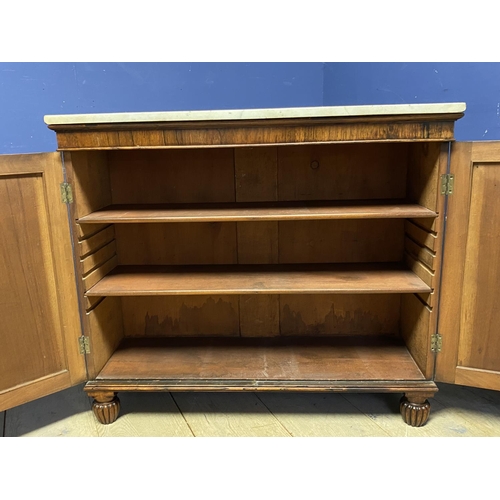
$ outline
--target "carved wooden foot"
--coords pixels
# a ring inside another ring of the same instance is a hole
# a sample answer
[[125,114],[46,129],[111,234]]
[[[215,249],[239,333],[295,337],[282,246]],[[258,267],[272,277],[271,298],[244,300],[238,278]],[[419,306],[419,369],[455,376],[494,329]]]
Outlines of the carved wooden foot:
[[102,424],[110,424],[114,422],[117,418],[120,410],[120,402],[118,397],[113,393],[101,393],[94,395],[94,401],[92,407],[94,414],[99,422]]
[[425,425],[429,417],[430,411],[430,404],[425,396],[413,395],[402,396],[400,403],[400,412],[405,423],[414,427],[419,427]]

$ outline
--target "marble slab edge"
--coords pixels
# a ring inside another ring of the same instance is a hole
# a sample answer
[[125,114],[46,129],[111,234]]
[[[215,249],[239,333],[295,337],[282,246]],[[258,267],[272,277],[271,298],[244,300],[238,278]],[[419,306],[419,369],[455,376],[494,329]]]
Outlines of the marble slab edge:
[[202,110],[192,111],[139,112],[123,113],[72,114],[64,115],[44,115],[44,120],[47,125],[61,125],[121,123],[167,122],[241,120],[312,118],[377,116],[400,115],[456,114],[465,112],[466,104],[462,102],[456,103],[403,104],[385,105],[337,106],[254,109]]

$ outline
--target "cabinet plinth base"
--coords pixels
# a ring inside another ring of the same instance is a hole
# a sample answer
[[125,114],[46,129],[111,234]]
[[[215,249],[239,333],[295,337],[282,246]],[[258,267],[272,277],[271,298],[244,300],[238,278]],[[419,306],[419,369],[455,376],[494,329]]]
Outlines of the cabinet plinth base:
[[425,425],[430,415],[430,404],[425,396],[413,395],[404,395],[400,401],[400,413],[405,423],[413,427],[420,427]]
[[115,393],[101,393],[97,394],[94,394],[94,401],[92,407],[93,412],[97,419],[102,424],[110,424],[116,421],[120,410],[120,402]]

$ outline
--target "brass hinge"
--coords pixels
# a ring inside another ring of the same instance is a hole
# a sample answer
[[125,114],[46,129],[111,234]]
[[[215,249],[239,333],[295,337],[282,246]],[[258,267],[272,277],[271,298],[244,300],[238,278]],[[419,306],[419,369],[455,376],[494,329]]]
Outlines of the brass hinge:
[[442,338],[441,334],[437,333],[432,335],[431,340],[431,351],[435,353],[441,352],[442,348]]
[[443,174],[441,177],[441,194],[444,195],[450,195],[453,193],[454,183],[454,175],[452,174]]
[[73,197],[71,185],[68,183],[64,182],[60,184],[61,195],[61,199],[63,203],[69,204],[73,203]]
[[90,354],[90,346],[89,337],[85,336],[81,336],[80,338],[79,336],[79,342],[80,354]]

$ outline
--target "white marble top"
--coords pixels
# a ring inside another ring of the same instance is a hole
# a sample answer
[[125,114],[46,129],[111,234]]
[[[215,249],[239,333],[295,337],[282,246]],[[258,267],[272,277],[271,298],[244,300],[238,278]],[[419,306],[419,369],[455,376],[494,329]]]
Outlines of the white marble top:
[[461,113],[465,111],[466,103],[431,103],[427,104],[366,105],[356,106],[336,106],[254,109],[243,109],[184,111],[150,112],[115,113],[53,115],[45,115],[44,122],[49,125],[80,124],[122,123],[166,122],[226,120],[244,120],[290,118],[340,117],[351,116],[401,115],[416,114],[434,114]]

